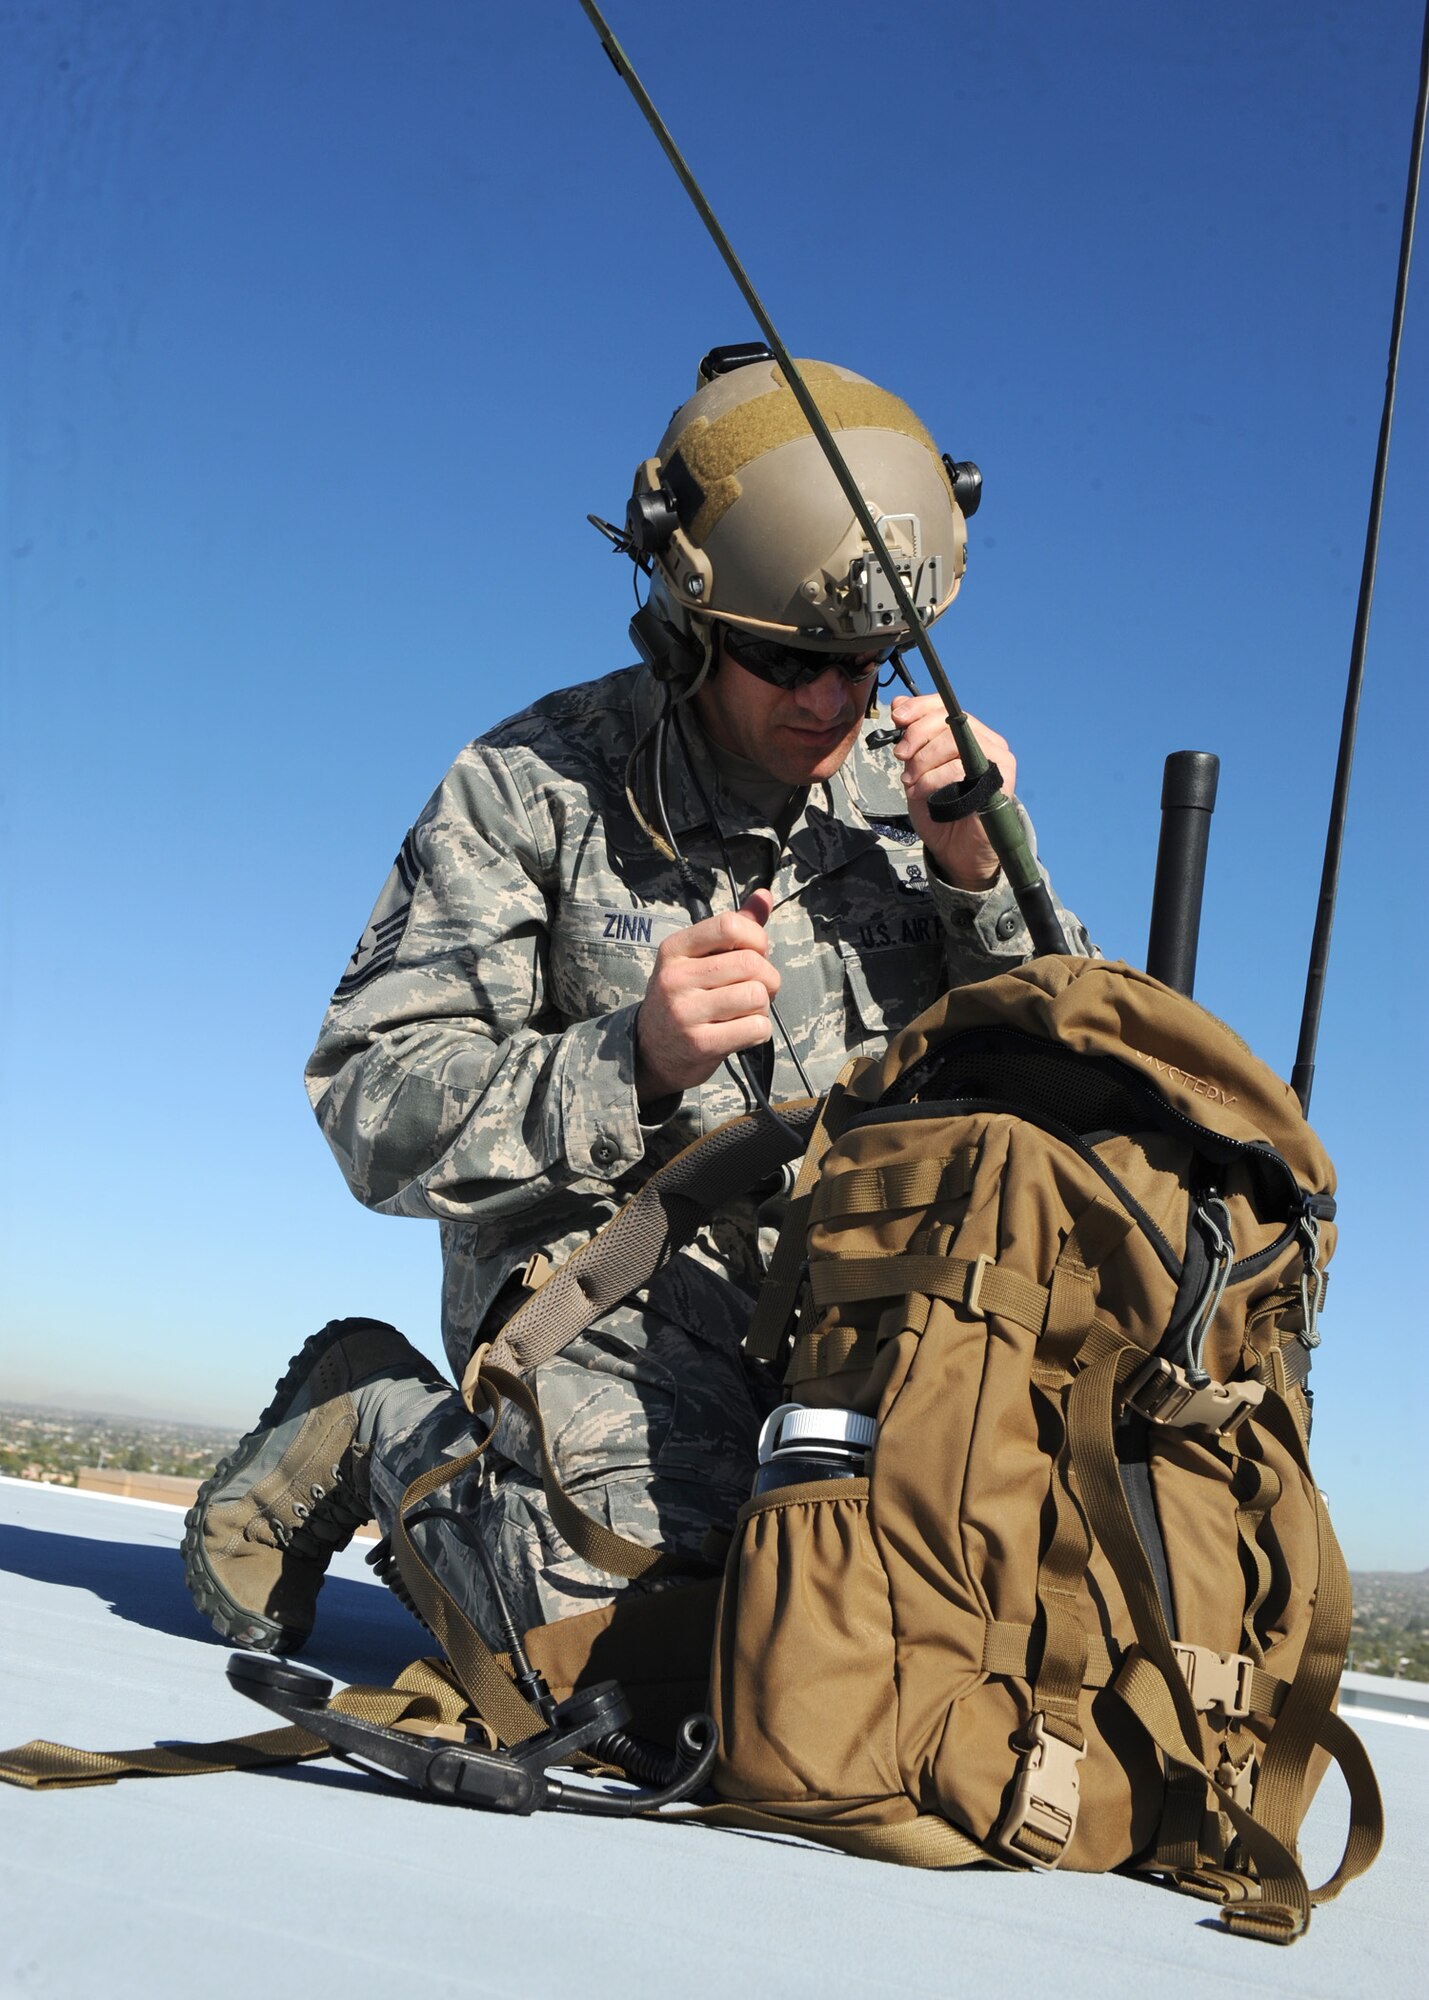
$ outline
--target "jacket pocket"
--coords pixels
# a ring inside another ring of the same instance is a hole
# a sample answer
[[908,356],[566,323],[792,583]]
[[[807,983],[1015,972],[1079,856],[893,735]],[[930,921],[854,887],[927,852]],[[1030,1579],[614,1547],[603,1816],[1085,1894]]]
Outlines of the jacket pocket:
[[863,1047],[876,1046],[933,1004],[946,984],[941,939],[931,910],[908,915],[898,912],[864,929],[880,941],[861,950],[857,938],[839,940],[847,1003],[854,1021],[864,1029]]

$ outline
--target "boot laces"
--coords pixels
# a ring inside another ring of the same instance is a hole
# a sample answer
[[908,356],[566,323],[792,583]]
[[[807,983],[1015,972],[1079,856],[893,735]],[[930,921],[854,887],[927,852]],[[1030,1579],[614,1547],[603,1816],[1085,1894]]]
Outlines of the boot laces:
[[330,1467],[332,1485],[326,1487],[316,1482],[309,1486],[309,1501],[295,1500],[291,1509],[298,1522],[292,1529],[288,1544],[298,1553],[326,1560],[335,1549],[346,1545],[353,1532],[369,1518],[370,1509],[358,1496],[354,1487],[343,1475],[339,1465]]

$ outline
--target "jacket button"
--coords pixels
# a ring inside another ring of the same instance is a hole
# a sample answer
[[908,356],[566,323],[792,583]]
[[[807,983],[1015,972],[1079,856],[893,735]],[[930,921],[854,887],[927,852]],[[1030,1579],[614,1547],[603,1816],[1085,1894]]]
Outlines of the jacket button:
[[995,926],[996,937],[1005,940],[1010,939],[1018,931],[1021,919],[1017,912],[1009,910],[998,917]]
[[596,1140],[592,1147],[592,1157],[597,1165],[608,1168],[617,1158],[617,1147],[608,1139],[603,1137]]

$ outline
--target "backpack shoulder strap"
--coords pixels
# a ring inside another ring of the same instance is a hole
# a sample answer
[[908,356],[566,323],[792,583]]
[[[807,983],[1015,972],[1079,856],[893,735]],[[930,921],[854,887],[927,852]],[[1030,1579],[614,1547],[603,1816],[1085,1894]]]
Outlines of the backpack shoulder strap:
[[758,1184],[804,1149],[823,1100],[808,1097],[775,1105],[778,1122],[761,1113],[733,1118],[688,1146],[649,1178],[632,1199],[570,1256],[510,1318],[489,1351],[488,1362],[521,1373],[551,1360],[603,1313],[646,1284],[718,1206]]

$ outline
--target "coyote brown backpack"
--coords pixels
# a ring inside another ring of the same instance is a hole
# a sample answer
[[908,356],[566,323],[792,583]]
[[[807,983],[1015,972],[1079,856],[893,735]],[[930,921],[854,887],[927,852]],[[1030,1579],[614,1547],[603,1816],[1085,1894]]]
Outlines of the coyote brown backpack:
[[[826,1096],[720,1126],[659,1170],[597,1235],[551,1272],[469,1369],[462,1388],[472,1406],[514,1398],[545,1440],[532,1372],[656,1271],[709,1213],[801,1152],[805,1157],[748,1339],[799,1404],[859,1413],[874,1438],[860,1471],[762,1490],[739,1514],[722,1580],[635,1594],[525,1634],[527,1653],[555,1700],[617,1673],[639,1727],[660,1732],[708,1696],[721,1736],[707,1821],[799,1834],[866,1856],[918,1865],[1138,1870],[1219,1903],[1228,1928],[1283,1944],[1379,1852],[1381,1803],[1363,1746],[1333,1710],[1351,1620],[1348,1576],[1308,1466],[1309,1370],[1333,1237],[1332,1168],[1291,1093],[1229,1030],[1191,1002],[1125,965],[1047,956],[945,996],[872,1059],[858,1058]],[[404,1595],[449,1656],[410,1668],[394,1690],[347,1689],[331,1706],[453,1742],[477,1716],[492,1743],[529,1743],[546,1722],[420,1557],[406,1518],[479,1459],[480,1450],[422,1473],[404,1497],[392,1551]],[[102,1755],[37,1741],[0,1757],[0,1777],[37,1788],[323,1755],[328,1742],[300,1727],[232,1743]],[[545,1459],[552,1522],[579,1555],[621,1577],[658,1579],[666,1558],[582,1514]],[[1296,1833],[1329,1759],[1349,1786],[1349,1836],[1336,1873],[1312,1892],[1298,1861]]]
[[[1333,1170],[1291,1092],[1222,1023],[1142,973],[1102,962],[1048,958],[949,994],[831,1092],[815,1130],[750,1338],[757,1353],[782,1359],[791,1401],[863,1412],[878,1425],[863,1473],[767,1490],[743,1508],[729,1558],[714,1655],[712,1705],[721,1729],[718,1793],[757,1824],[782,1826],[860,1852],[937,1866],[975,1858],[1088,1871],[1133,1866],[1220,1902],[1230,1928],[1284,1942],[1378,1850],[1379,1800],[1362,1746],[1332,1710],[1351,1617],[1347,1574],[1306,1458],[1312,1405],[1307,1379],[1334,1232]],[[1312,1894],[1297,1862],[1296,1833],[1328,1755],[1342,1764],[1351,1795],[1351,1837],[1335,1877]]]
[[[737,1119],[687,1149],[546,1281],[475,1363],[468,1384],[534,1401],[519,1379],[654,1271],[707,1213],[808,1145],[748,1340],[755,1357],[781,1365],[792,1402],[861,1413],[878,1427],[861,1472],[763,1491],[738,1516],[718,1607],[710,1699],[722,1740],[709,1819],[811,1837],[859,1854],[936,1868],[975,1862],[1077,1870],[1137,1869],[1220,1903],[1230,1929],[1284,1943],[1379,1851],[1382,1809],[1365,1751],[1333,1710],[1351,1620],[1348,1576],[1308,1464],[1309,1370],[1334,1234],[1333,1169],[1288,1087],[1203,1008],[1123,964],[1046,956],[945,996],[872,1059],[857,1059],[821,1104],[784,1105],[784,1130],[767,1119]],[[660,1605],[684,1693],[710,1600],[698,1584],[539,1629],[532,1642],[575,1683],[592,1634],[608,1658],[623,1625],[646,1655],[635,1676],[651,1691],[650,1612]],[[1295,1836],[1330,1758],[1350,1789],[1350,1831],[1339,1869],[1312,1893],[1299,1864]],[[630,1577],[657,1559],[581,1517],[547,1471],[555,1525],[583,1556]]]

